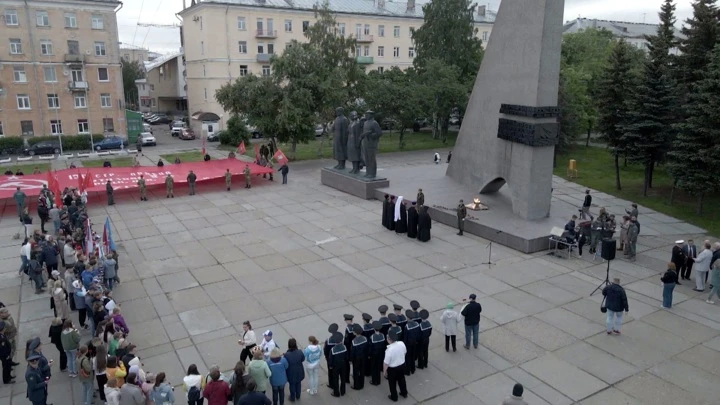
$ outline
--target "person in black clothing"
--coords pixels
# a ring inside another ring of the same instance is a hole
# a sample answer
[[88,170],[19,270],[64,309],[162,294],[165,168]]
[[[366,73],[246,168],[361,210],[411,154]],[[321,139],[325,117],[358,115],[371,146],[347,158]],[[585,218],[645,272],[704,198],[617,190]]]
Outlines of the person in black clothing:
[[348,359],[348,353],[343,341],[343,336],[339,332],[335,332],[330,340],[334,343],[330,352],[330,364],[331,370],[330,375],[330,379],[333,390],[332,396],[337,397],[344,396],[346,391],[345,381],[343,377],[346,373]]
[[[675,269],[681,269],[684,265],[687,260],[687,258],[683,250],[683,244],[686,242],[683,240],[678,240],[675,245],[672,249],[671,256],[671,262],[675,265]],[[677,277],[675,277],[675,284],[681,285]]]
[[575,231],[577,215],[572,215],[571,219],[567,222],[564,228],[565,234],[566,239],[567,243],[572,244],[575,242],[576,236],[576,231]]
[[432,335],[432,324],[428,321],[429,313],[425,308],[419,312],[420,317],[422,320],[420,324],[421,337],[418,349],[418,369],[424,369],[428,367],[428,357],[430,336]]
[[395,223],[395,232],[399,234],[406,233],[408,228],[407,221],[407,213],[405,203],[402,199],[399,202],[399,217]]
[[[381,325],[381,331],[383,335],[386,335],[388,330],[390,326],[390,322],[387,315],[388,307],[387,305],[382,305],[378,307],[378,311],[380,315],[379,321]],[[373,329],[374,327],[374,321],[373,323]]]
[[388,229],[389,229],[388,217],[387,215],[388,211],[389,195],[385,193],[382,208],[382,215],[381,222],[382,226]]
[[287,164],[285,163],[277,170],[281,173],[282,177],[282,184],[287,184],[287,175],[289,171],[289,168]]
[[11,384],[15,382],[11,373],[13,365],[12,356],[12,348],[11,343],[7,337],[3,333],[6,326],[6,322],[0,320],[0,362],[2,366],[2,379],[4,384]]
[[332,339],[334,334],[337,332],[339,328],[337,324],[333,323],[334,324],[329,325],[328,330],[329,336],[324,343],[323,348],[323,352],[326,362],[329,378],[328,382],[327,387],[334,389],[333,381],[330,377],[332,370],[331,357],[330,359],[331,349],[335,344]]
[[382,372],[386,343],[385,336],[381,331],[383,327],[381,321],[373,321],[372,326],[375,331],[370,340],[370,351],[371,355],[370,359],[371,371],[371,385],[380,385],[381,381],[380,377]]
[[15,173],[16,176],[22,176],[25,174],[19,169],[17,169],[17,171]]
[[362,326],[362,335],[366,338],[368,347],[364,363],[364,376],[367,377],[371,376],[371,371],[370,346],[370,342],[371,338],[374,333],[374,329],[372,325],[372,316],[367,313],[363,313],[362,316],[364,323]]
[[413,320],[416,317],[414,312],[409,308],[406,312],[407,321],[403,335],[403,342],[406,346],[405,365],[405,375],[414,374],[416,366],[415,359],[416,361],[416,352],[417,344],[420,339],[420,326],[417,322]]
[[669,310],[672,306],[672,297],[673,291],[676,285],[678,280],[678,275],[675,270],[676,270],[675,264],[671,262],[672,263],[668,263],[668,269],[661,278],[661,282],[663,283],[663,292],[662,307]]
[[692,239],[688,239],[687,244],[683,248],[683,252],[686,258],[686,260],[682,267],[680,268],[678,273],[681,279],[689,280],[695,258],[697,257],[697,248],[694,244]]
[[55,345],[60,354],[60,371],[63,372],[67,367],[67,356],[65,351],[63,348],[61,340],[63,324],[59,317],[54,319],[50,327],[48,336],[50,339],[51,343]]
[[13,174],[12,170],[9,169],[5,171],[4,174],[4,175],[8,176],[12,176]]
[[417,238],[418,232],[418,214],[416,206],[416,202],[412,202],[411,207],[407,209],[407,236],[411,238]]
[[619,335],[622,319],[623,312],[629,312],[629,305],[625,291],[620,285],[620,278],[614,278],[612,284],[604,288],[602,292],[604,299],[607,316],[606,317],[606,331],[608,335],[613,334]]
[[476,294],[470,294],[469,301],[462,310],[460,314],[464,317],[465,329],[465,341],[464,348],[469,349],[472,334],[473,348],[478,349],[480,315],[482,311],[482,308],[480,304],[476,302]]
[[[346,323],[346,327],[344,332],[344,336],[343,343],[346,349],[352,348],[352,341],[354,337],[354,322],[353,324],[354,315],[348,314],[344,314],[344,319]],[[344,369],[344,373],[342,374],[343,380],[346,384],[350,384],[350,367],[352,360],[351,356],[347,355],[346,358],[347,363]]]
[[418,241],[425,242],[429,241],[431,238],[431,225],[432,221],[430,216],[428,212],[428,206],[421,206],[418,215],[418,232],[417,237]]
[[398,337],[398,340],[402,340],[403,330],[403,328],[399,325],[397,323],[398,318],[396,314],[392,313],[388,315],[388,319],[390,323],[390,328],[389,326],[388,331],[385,335],[387,336],[391,334],[393,334]]
[[396,197],[391,195],[390,197],[390,201],[388,207],[388,212],[389,226],[390,224],[389,230],[394,231],[396,226],[395,221],[394,215],[395,199]]
[[593,220],[593,218],[589,211],[590,208],[592,203],[592,196],[590,195],[590,191],[588,188],[585,193],[586,194],[584,200],[582,207],[580,211],[580,219],[587,219],[588,216],[591,220]]
[[350,357],[352,358],[353,368],[352,372],[353,376],[353,382],[351,388],[358,391],[364,387],[364,371],[369,348],[367,338],[361,334],[363,333],[363,327],[357,324],[356,323],[353,327],[354,337],[352,341],[352,345],[350,349]]

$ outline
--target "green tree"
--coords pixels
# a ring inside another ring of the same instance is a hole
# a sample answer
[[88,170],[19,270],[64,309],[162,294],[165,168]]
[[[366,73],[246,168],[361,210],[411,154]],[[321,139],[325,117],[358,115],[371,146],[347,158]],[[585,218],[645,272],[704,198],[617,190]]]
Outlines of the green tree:
[[245,124],[239,114],[233,114],[231,118],[227,121],[226,128],[219,136],[221,144],[237,147],[242,142],[248,143],[250,138],[250,134]]
[[678,132],[673,150],[670,154],[672,159],[671,172],[675,180],[676,187],[689,193],[697,198],[696,214],[702,216],[704,196],[718,190],[720,184],[717,175],[720,165],[718,158],[720,131],[720,111],[717,107],[720,103],[720,45],[716,45],[710,56],[709,63],[702,75],[702,79],[692,85],[688,103],[685,107],[686,120],[676,125]]
[[633,108],[629,117],[630,121],[626,128],[625,141],[627,145],[626,156],[632,162],[638,162],[644,165],[644,182],[643,193],[647,197],[648,188],[652,187],[653,172],[657,162],[661,161],[671,145],[673,132],[672,125],[676,118],[675,87],[671,69],[671,58],[670,51],[675,45],[674,27],[675,21],[673,0],[665,0],[659,15],[661,23],[658,27],[656,35],[647,38],[649,55],[643,66],[642,80],[635,94],[635,99],[632,104]]
[[560,74],[558,104],[561,112],[560,117],[560,131],[558,143],[555,148],[554,159],[559,154],[567,152],[570,146],[577,138],[580,134],[584,133],[588,120],[589,111],[595,111],[595,106],[588,94],[587,83],[589,79],[589,75],[581,69],[573,67],[566,67],[561,70]]
[[718,41],[720,29],[718,18],[718,9],[716,5],[716,0],[697,0],[692,4],[693,10],[693,17],[686,20],[681,32],[683,37],[679,42],[679,54],[677,58],[677,82],[685,90],[681,93],[688,94],[693,83],[702,79],[705,69],[709,62],[712,51]]
[[634,86],[636,85],[633,68],[633,49],[621,38],[616,44],[609,58],[609,63],[601,75],[598,85],[598,91],[596,99],[598,111],[598,126],[614,157],[614,163],[616,175],[616,189],[621,190],[619,158],[625,153],[626,144],[625,129],[628,125],[631,111],[631,104]]
[[135,83],[136,79],[141,79],[145,77],[145,70],[143,65],[138,61],[129,61],[124,58],[121,58],[122,75],[124,91],[125,104],[132,109],[137,108],[138,98],[138,94],[137,87]]
[[422,87],[423,97],[422,108],[428,115],[432,116],[435,123],[439,120],[443,121],[439,135],[444,144],[447,139],[447,132],[448,128],[447,124],[448,118],[453,110],[459,106],[462,108],[467,104],[471,88],[472,81],[468,80],[463,82],[459,68],[455,66],[445,64],[442,60],[433,59],[427,61],[424,67],[418,71],[418,80]]

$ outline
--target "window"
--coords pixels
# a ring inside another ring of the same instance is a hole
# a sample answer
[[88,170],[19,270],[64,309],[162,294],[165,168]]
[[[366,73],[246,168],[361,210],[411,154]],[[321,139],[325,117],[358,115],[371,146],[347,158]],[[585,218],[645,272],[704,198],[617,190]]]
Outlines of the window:
[[102,15],[93,14],[91,18],[91,25],[92,29],[99,30],[103,30],[104,28],[104,20]]
[[103,124],[104,132],[114,132],[114,126],[113,119],[111,118],[103,118]]
[[81,95],[76,95],[74,98],[74,104],[75,108],[85,108],[87,107],[86,103],[86,99],[85,96]]
[[50,40],[41,40],[40,42],[41,50],[41,54],[44,55],[53,55],[53,48],[52,41]]
[[1,120],[0,122],[0,136],[4,136],[4,131],[3,126]]
[[361,37],[362,33],[362,25],[360,24],[356,24],[355,30],[355,34],[356,38],[357,38]]
[[[154,107],[156,106],[156,100],[157,99],[153,98],[151,100],[151,106]],[[206,94],[205,98],[206,96],[205,101],[207,101],[207,96]]]
[[25,70],[26,69],[22,66],[15,66],[13,69],[13,78],[14,82],[19,83],[25,83],[27,82],[27,78]]
[[201,55],[204,55],[204,41],[201,41]]
[[150,84],[150,90],[153,91],[154,91],[154,84]]
[[292,42],[289,42],[285,43],[285,49],[288,49],[292,47]]
[[62,134],[62,125],[60,120],[52,120],[50,121],[51,125],[51,134],[54,135],[58,135]]
[[264,43],[258,43],[257,46],[257,53],[260,54],[264,54]]
[[383,57],[384,55],[384,46],[378,46],[378,57]]
[[101,103],[101,107],[104,108],[110,108],[112,107],[111,102],[111,97],[109,93],[103,93],[100,95]]
[[361,54],[361,46],[356,46],[355,51],[354,49],[354,53],[356,56],[360,56]]
[[10,38],[10,54],[21,54],[23,53],[21,39],[15,38]]
[[[338,26],[338,33],[340,36],[344,36],[345,34],[345,23],[339,23]],[[305,27],[304,30],[302,31],[305,31]]]
[[33,125],[33,121],[21,121],[21,131],[22,135],[34,135]]
[[245,41],[239,41],[238,44],[239,53],[244,54],[248,53],[247,52],[247,42]]
[[393,57],[399,57],[400,51],[399,47],[394,47],[393,50]]
[[43,68],[44,76],[44,81],[47,82],[57,82],[56,71],[54,66],[47,66]]
[[83,82],[83,76],[82,69],[72,69],[71,72],[71,76],[73,81],[76,82]]
[[262,34],[265,33],[264,28],[264,20],[261,18],[257,18],[256,22],[256,26],[258,33]]
[[206,65],[203,65],[203,77],[206,77]]
[[37,26],[43,26],[45,27],[50,25],[49,22],[49,17],[47,11],[36,11],[36,22]]
[[[310,25],[309,21],[304,21],[302,22],[303,32],[305,32],[309,29],[309,25]],[[343,35],[344,33],[344,24],[340,24],[343,25]]]
[[247,75],[248,73],[248,66],[246,65],[240,65],[240,76],[243,77]]
[[13,9],[6,9],[4,12],[4,16],[5,24],[8,26],[18,26],[19,24],[17,11]]
[[365,46],[364,48],[364,52],[363,55],[366,56],[370,56],[370,48],[369,46]]
[[74,13],[66,13],[64,14],[65,26],[67,28],[77,28],[77,23],[76,14]]
[[414,27],[409,27],[408,34],[409,32],[409,37],[412,38],[413,30],[414,32]]
[[408,55],[410,58],[414,58],[415,56],[415,52],[414,47],[409,47]]
[[274,54],[274,45],[273,43],[269,43],[267,47],[268,51],[268,54]]
[[384,33],[385,29],[384,25],[379,25],[378,28],[378,36],[380,37],[384,37]]
[[16,97],[17,104],[17,108],[21,110],[27,110],[31,109],[29,96],[26,94],[18,94]]
[[[207,101],[207,88],[204,88],[204,100]],[[154,98],[153,100],[153,106],[154,104]]]
[[68,49],[68,53],[71,55],[79,55],[80,53],[79,46],[79,42],[75,40],[68,40],[67,43]]
[[245,17],[237,17],[237,28],[242,31],[246,30],[246,22]]
[[484,31],[482,35],[482,39],[483,41],[487,41],[488,39],[488,33],[489,35],[488,31]]
[[105,42],[95,42],[95,56],[106,56]]
[[263,65],[262,68],[262,75],[265,76],[269,76],[270,74],[270,66],[268,65]]
[[60,108],[59,103],[59,98],[57,94],[47,94],[47,98],[48,106],[49,109],[56,109]]
[[382,74],[384,71],[384,67],[380,66],[381,67],[378,67],[377,71]]
[[77,126],[78,134],[88,134],[89,132],[89,124],[87,119],[78,119],[77,122]]
[[285,32],[292,32],[292,20],[285,20],[284,25],[285,28]]
[[100,81],[104,82],[109,81],[109,77],[108,68],[103,67],[99,67],[101,68],[98,68],[98,81]]
[[394,26],[394,37],[400,37],[400,26]]
[[365,24],[364,27],[364,35],[370,35],[370,24]]

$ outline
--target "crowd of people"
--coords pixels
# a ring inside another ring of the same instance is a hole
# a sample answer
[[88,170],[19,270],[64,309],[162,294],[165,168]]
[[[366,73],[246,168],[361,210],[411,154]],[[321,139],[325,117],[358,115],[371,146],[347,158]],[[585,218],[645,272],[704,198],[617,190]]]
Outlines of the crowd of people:
[[405,234],[410,238],[416,239],[422,242],[428,242],[431,238],[431,233],[432,221],[426,205],[423,190],[419,188],[415,201],[407,202],[402,195],[397,197],[386,194],[383,201],[381,222],[383,227],[389,230],[394,231],[398,234]]

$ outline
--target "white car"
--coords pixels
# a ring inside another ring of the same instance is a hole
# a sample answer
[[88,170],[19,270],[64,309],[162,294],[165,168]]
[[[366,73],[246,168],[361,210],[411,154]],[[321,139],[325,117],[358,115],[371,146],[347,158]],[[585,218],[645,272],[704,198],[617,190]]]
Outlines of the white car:
[[156,146],[156,139],[151,133],[147,132],[144,132],[139,135],[141,137],[143,146]]

